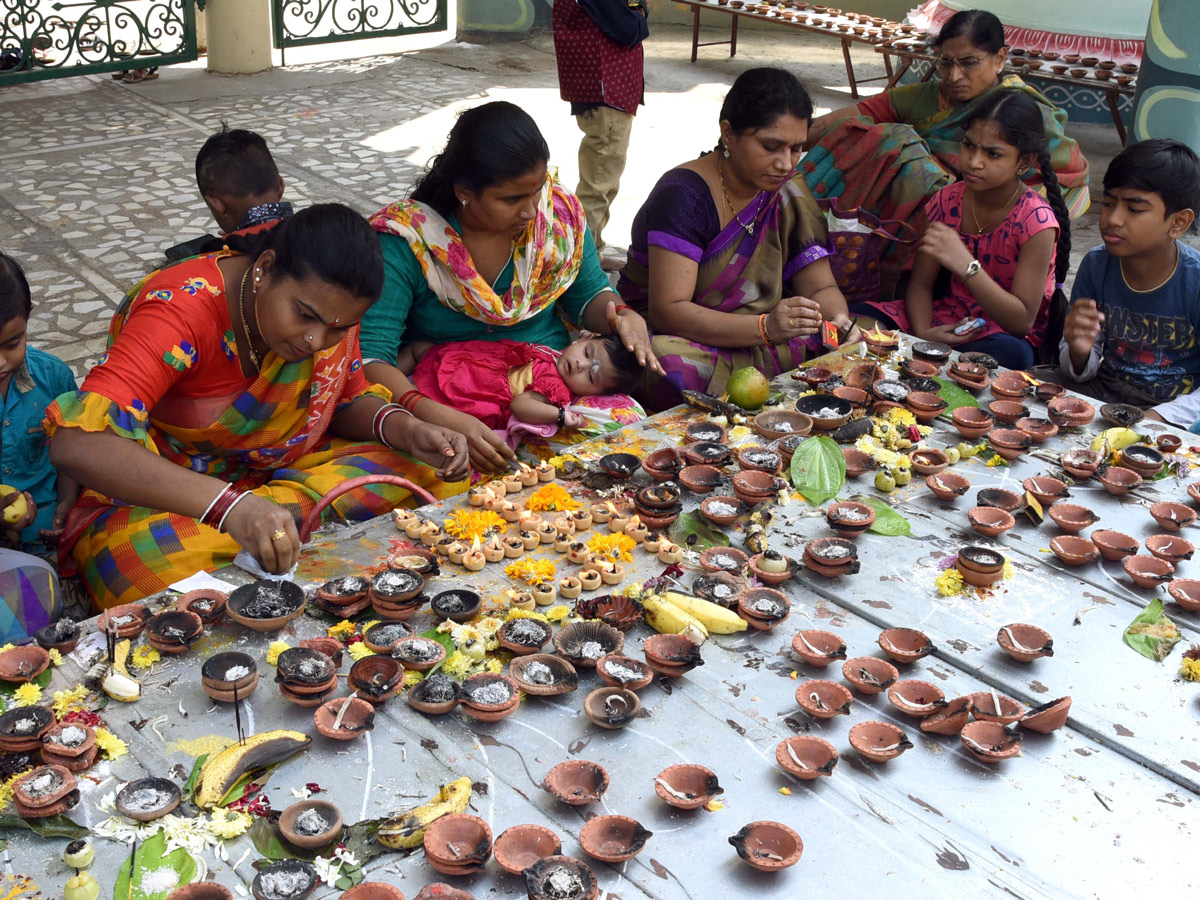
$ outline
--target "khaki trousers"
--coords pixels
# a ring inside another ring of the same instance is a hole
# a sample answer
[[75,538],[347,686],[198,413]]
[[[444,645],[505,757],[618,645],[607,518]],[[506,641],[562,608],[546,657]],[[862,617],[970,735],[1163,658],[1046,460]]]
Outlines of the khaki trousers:
[[634,118],[632,114],[606,106],[600,106],[575,117],[583,136],[578,153],[580,178],[576,193],[585,210],[588,223],[598,251],[603,249],[602,231],[609,219],[611,205],[617,194],[621,176],[625,167],[627,150]]

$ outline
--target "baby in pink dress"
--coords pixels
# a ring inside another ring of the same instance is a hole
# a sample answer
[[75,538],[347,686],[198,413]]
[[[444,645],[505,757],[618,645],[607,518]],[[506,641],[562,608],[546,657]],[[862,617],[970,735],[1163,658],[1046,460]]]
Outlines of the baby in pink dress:
[[471,415],[493,429],[507,429],[510,417],[524,423],[572,428],[583,427],[585,418],[566,409],[574,397],[627,392],[639,383],[643,372],[635,357],[616,336],[600,337],[589,336],[578,339],[561,352],[540,345],[509,341],[470,341],[437,345],[420,341],[402,349],[398,363],[417,389],[434,401]]

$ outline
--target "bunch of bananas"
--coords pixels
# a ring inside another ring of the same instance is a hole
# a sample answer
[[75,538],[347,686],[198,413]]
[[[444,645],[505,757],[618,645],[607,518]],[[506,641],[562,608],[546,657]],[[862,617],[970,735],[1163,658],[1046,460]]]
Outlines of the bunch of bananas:
[[660,633],[671,633],[684,634],[701,644],[711,634],[729,634],[743,631],[748,627],[746,622],[733,611],[715,603],[700,598],[671,591],[661,592],[641,597],[645,619],[650,626]]

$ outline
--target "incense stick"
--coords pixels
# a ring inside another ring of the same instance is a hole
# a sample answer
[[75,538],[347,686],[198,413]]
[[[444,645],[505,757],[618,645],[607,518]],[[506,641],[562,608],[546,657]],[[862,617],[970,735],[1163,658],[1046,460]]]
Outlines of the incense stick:
[[240,714],[240,704],[239,700],[236,679],[233,683],[233,702],[235,717],[235,722],[239,744],[244,745],[245,741],[244,732]]

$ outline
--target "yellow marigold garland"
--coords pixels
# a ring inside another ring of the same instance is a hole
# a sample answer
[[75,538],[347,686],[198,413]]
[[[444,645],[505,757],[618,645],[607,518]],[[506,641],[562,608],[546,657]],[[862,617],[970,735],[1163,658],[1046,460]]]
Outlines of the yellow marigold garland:
[[587,545],[589,550],[594,553],[601,554],[613,559],[619,559],[625,561],[632,561],[632,551],[636,546],[636,542],[629,536],[619,533],[597,534],[590,538]]
[[565,511],[578,509],[580,505],[563,487],[555,483],[548,483],[533,492],[526,501],[526,509],[533,511]]
[[508,565],[505,569],[506,576],[515,581],[520,581],[531,585],[554,579],[556,572],[556,566],[552,561],[544,559],[535,559],[527,557],[516,561]]
[[490,510],[463,508],[456,511],[446,518],[443,528],[446,533],[460,540],[472,541],[477,538],[481,540],[486,536],[505,532],[508,524],[500,515]]

